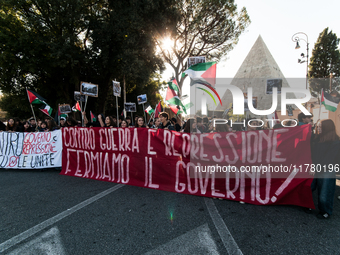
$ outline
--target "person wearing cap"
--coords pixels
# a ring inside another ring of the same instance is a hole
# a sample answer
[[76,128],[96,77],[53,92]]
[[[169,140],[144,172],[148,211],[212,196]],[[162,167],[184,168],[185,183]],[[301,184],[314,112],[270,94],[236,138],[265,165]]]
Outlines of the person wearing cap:
[[32,116],[29,120],[30,124],[32,128],[32,130],[35,130],[36,128],[36,122],[34,118]]
[[64,117],[60,117],[60,127],[67,127],[66,118]]

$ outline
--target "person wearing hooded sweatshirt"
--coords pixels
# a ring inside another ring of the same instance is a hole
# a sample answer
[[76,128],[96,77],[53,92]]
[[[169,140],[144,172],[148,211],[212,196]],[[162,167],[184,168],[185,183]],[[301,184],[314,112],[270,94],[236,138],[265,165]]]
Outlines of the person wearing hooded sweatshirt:
[[[336,182],[336,172],[333,170],[339,157],[340,149],[340,140],[336,133],[334,123],[330,118],[319,122],[316,128],[316,135],[312,141],[312,162],[315,170],[311,169],[311,174],[314,174],[314,178],[311,187],[312,191],[317,190],[318,192],[318,205],[319,213],[317,214],[317,218],[322,219],[327,219],[332,215]],[[321,165],[321,168],[316,167]]]

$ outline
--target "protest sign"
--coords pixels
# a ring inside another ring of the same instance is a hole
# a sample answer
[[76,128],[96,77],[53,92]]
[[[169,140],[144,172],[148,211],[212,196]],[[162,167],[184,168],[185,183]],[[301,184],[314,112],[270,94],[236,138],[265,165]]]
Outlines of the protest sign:
[[[167,130],[139,128],[130,129],[126,128],[63,128],[63,163],[62,174],[67,175],[119,183],[181,193],[210,197],[218,197],[231,200],[243,201],[248,203],[265,205],[274,204],[290,204],[314,208],[310,186],[312,180],[306,171],[305,164],[311,164],[310,149],[310,125],[273,130],[203,134],[199,135],[174,132]],[[221,168],[231,166],[236,168],[240,171],[216,171],[219,163]],[[246,168],[256,165],[260,171],[250,172]],[[281,172],[276,176],[273,170],[281,168]],[[210,166],[210,171],[205,171],[204,169]],[[211,166],[216,166],[215,170],[211,171]]]
[[62,145],[62,137],[60,129],[52,132],[32,132],[28,133],[20,132],[0,132],[0,168],[27,169],[37,169],[61,167]]

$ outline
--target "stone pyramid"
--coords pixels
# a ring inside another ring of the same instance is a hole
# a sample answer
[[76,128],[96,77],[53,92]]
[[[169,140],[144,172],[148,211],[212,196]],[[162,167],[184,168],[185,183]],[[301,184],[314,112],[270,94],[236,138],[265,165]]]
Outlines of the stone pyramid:
[[[246,57],[234,78],[232,79],[230,84],[239,87],[246,95],[248,86],[253,88],[253,99],[255,96],[256,103],[255,108],[261,110],[269,109],[272,104],[272,94],[266,94],[267,79],[282,79],[282,87],[289,87],[289,86],[281,71],[264,42],[260,35]],[[222,101],[222,106],[219,104],[215,110],[224,110],[230,107],[232,100],[232,94],[228,89],[221,99]],[[280,110],[281,100],[280,94],[278,94],[278,105],[277,110]],[[296,97],[293,95],[286,95],[289,98]],[[221,83],[216,86],[223,86],[223,78]]]

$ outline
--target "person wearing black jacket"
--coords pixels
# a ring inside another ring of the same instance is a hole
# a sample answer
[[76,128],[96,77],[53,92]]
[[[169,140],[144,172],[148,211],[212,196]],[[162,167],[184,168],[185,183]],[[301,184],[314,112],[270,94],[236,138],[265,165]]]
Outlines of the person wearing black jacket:
[[22,132],[35,132],[35,130],[33,129],[28,121],[25,121],[23,124],[23,128]]
[[169,117],[168,113],[164,112],[162,112],[159,114],[159,118],[161,122],[160,126],[159,124],[159,129],[162,129],[175,130],[174,126],[171,123],[168,119],[169,119]]
[[311,174],[314,174],[314,179],[311,186],[312,191],[318,189],[318,206],[319,212],[316,218],[323,219],[327,219],[332,215],[336,182],[336,174],[335,169],[340,151],[340,140],[336,133],[334,122],[330,119],[320,121],[316,127],[316,135],[312,141],[312,162],[315,169],[311,169]]

